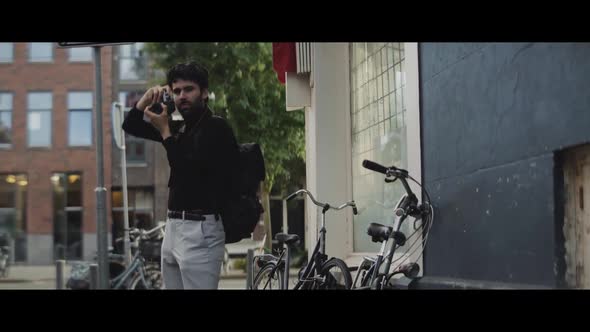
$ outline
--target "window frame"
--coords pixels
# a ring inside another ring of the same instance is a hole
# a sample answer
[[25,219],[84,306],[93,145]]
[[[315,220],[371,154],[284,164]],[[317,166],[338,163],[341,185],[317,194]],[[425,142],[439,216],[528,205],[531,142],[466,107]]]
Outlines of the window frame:
[[[53,119],[54,99],[53,92],[44,90],[44,91],[40,90],[36,91],[27,91],[27,114],[26,124],[27,136],[27,149],[51,149],[53,145],[53,122],[52,124]],[[49,119],[48,123],[49,129],[49,138],[48,145],[37,145],[33,146],[31,145],[29,125],[29,114],[32,112],[49,112]],[[47,109],[30,109],[29,96],[35,93],[46,93],[50,95],[51,99],[51,108]]]
[[50,56],[49,60],[47,60],[37,59],[33,58],[33,51],[32,53],[34,43],[28,43],[28,55],[27,57],[28,63],[54,63],[55,55],[54,47],[53,43],[41,43],[44,44],[49,44],[50,48]]
[[9,113],[10,115],[10,128],[11,132],[10,139],[10,143],[1,143],[0,141],[0,150],[7,150],[12,149],[13,145],[13,133],[12,131],[14,127],[13,125],[14,121],[14,92],[8,91],[4,91],[0,90],[0,95],[10,95],[11,104],[11,108],[6,110],[0,109],[0,115],[3,113]]
[[[418,43],[403,43],[405,65],[401,68],[404,73],[405,89],[402,97],[405,101],[405,107],[404,116],[406,131],[406,146],[411,148],[406,148],[407,154],[407,169],[418,182],[422,183],[421,151],[420,132],[419,76],[418,57]],[[348,128],[347,132],[349,136],[346,142],[347,158],[350,162],[347,172],[350,180],[348,184],[349,197],[353,198],[352,178],[353,180],[352,135],[353,126],[352,117],[353,104],[357,100],[353,98],[352,89],[352,82],[353,76],[351,72],[352,52],[352,43],[349,43],[348,62],[348,67],[349,79],[346,83],[349,97],[349,110],[346,115]],[[377,252],[354,251],[354,232],[353,221],[354,217],[351,211],[347,211],[348,252],[347,263],[356,264],[360,263],[364,256],[374,256]],[[421,201],[422,200],[421,189],[414,183],[410,181],[410,187]],[[423,264],[423,256],[418,257],[422,250],[417,250],[411,257],[411,259],[421,265]],[[385,72],[388,73],[391,68],[395,68],[395,62],[392,66],[387,68]],[[394,258],[400,257],[397,253]],[[389,225],[390,221],[385,224]]]
[[[73,91],[68,91],[67,96],[68,120],[67,125],[67,146],[70,148],[86,148],[94,146],[94,123],[93,119],[94,101],[94,95],[92,91],[83,90],[71,90]],[[90,113],[90,129],[89,133],[90,137],[90,143],[85,145],[73,145],[70,140],[71,136],[70,130],[72,129],[72,123],[71,116],[73,112],[86,113]],[[70,97],[72,93],[86,93],[90,94],[90,101],[91,107],[90,109],[82,108],[70,108]]]

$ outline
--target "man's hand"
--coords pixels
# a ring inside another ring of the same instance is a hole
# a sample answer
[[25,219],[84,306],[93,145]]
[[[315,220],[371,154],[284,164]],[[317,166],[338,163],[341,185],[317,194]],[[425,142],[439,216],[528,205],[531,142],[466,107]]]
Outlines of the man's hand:
[[165,90],[169,93],[169,86],[154,86],[146,91],[146,92],[139,101],[136,106],[138,110],[143,111],[149,106],[161,102]]
[[144,113],[149,119],[151,124],[159,131],[161,135],[163,140],[171,136],[171,133],[168,120],[168,111],[167,106],[162,102],[161,105],[163,110],[161,114],[156,114],[150,111],[151,106],[145,107]]

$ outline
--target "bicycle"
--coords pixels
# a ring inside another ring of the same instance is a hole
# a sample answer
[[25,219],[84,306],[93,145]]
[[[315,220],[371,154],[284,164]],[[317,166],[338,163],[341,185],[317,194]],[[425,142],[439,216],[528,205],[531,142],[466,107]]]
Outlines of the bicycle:
[[[387,289],[393,277],[398,274],[403,274],[408,278],[417,278],[420,268],[418,264],[414,262],[402,265],[417,249],[415,249],[390,272],[392,264],[404,257],[403,255],[393,261],[395,250],[403,245],[421,230],[427,234],[423,234],[422,249],[423,251],[434,216],[434,212],[430,198],[425,188],[408,174],[408,171],[394,166],[386,167],[369,160],[364,160],[362,164],[363,167],[386,175],[385,183],[393,183],[399,178],[406,192],[399,200],[394,209],[394,219],[393,226],[387,226],[377,223],[371,223],[368,228],[367,233],[371,237],[373,242],[381,242],[381,248],[376,257],[364,257],[362,262],[359,266],[353,285],[353,289]],[[427,197],[428,203],[418,204],[418,199],[411,189],[406,179],[410,179],[421,187]],[[402,223],[410,216],[414,218],[414,232],[407,238],[400,230]],[[418,236],[415,241],[408,247],[409,252],[419,239]],[[418,220],[422,221],[420,227],[416,228],[416,224]],[[386,254],[388,243],[390,249]],[[383,266],[383,272],[380,271]]]
[[[344,261],[333,257],[329,259],[325,252],[326,231],[325,222],[325,214],[329,209],[340,210],[348,206],[353,207],[353,213],[358,214],[356,204],[352,201],[343,204],[338,207],[334,207],[327,203],[318,202],[308,190],[300,189],[286,198],[287,202],[301,193],[308,195],[314,204],[322,208],[322,222],[319,237],[308,263],[301,268],[298,274],[298,280],[293,289],[297,290],[302,289],[350,289],[352,285],[352,278],[350,270]],[[293,234],[277,233],[275,238],[283,249],[278,256],[270,254],[256,256],[260,269],[253,281],[251,289],[258,289],[261,284],[263,289],[272,289],[273,281],[277,281],[277,289],[287,290],[289,285],[290,253],[291,247],[296,244],[299,239],[297,235]]]
[[278,257],[274,255],[262,253],[253,257],[253,266],[257,265],[260,268],[249,289],[260,289],[260,285],[263,284],[261,289],[266,290],[280,289],[287,290],[288,288],[288,278],[291,254],[290,253],[290,249],[299,242],[299,236],[295,234],[276,233],[275,239],[279,248],[283,248]]
[[8,234],[2,233],[4,234],[0,234],[0,277],[7,278],[10,265],[10,257],[11,249],[9,245],[10,242]]
[[0,249],[0,277],[5,278],[8,276],[8,273],[10,265],[10,248],[7,246],[1,246]]
[[117,276],[110,280],[111,289],[161,289],[162,285],[161,271],[158,263],[150,264],[150,260],[158,261],[160,256],[161,239],[163,236],[162,228],[165,228],[165,223],[148,231],[145,231],[137,228],[130,230],[129,234],[133,238],[131,244],[131,249],[135,251],[131,263]]
[[230,262],[229,253],[227,247],[224,247],[224,255],[223,260],[221,266],[221,275],[225,275],[229,274],[230,268]]

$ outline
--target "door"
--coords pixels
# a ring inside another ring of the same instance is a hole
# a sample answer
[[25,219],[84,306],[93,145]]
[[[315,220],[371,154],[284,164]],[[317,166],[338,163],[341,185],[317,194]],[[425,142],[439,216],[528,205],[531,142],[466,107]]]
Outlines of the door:
[[566,282],[569,287],[590,289],[590,185],[590,145],[585,145],[573,149],[567,152],[564,159],[564,192],[565,200],[564,223],[565,246],[566,252]]

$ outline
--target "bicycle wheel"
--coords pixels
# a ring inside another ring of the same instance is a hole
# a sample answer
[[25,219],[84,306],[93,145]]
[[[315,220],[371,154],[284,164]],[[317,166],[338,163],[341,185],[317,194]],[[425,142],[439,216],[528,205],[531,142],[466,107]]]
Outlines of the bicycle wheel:
[[1,277],[6,278],[8,275],[9,266],[10,266],[9,260],[9,256],[4,254],[5,253],[0,253],[0,271]]
[[277,269],[273,271],[277,263],[271,262],[267,262],[259,271],[254,279],[252,287],[253,290],[281,290],[283,283],[283,274],[281,270]]
[[350,289],[352,285],[352,277],[348,268],[345,262],[337,258],[332,258],[323,265],[318,276],[315,280],[312,286],[312,289]]
[[[315,267],[312,267],[310,271],[307,275],[308,276],[304,277],[304,274],[308,264],[307,263],[303,265],[302,266],[298,273],[298,278],[297,283],[295,287],[295,289],[302,290],[307,290],[314,289],[314,285]],[[313,262],[310,264],[314,264]]]
[[221,275],[225,275],[229,274],[229,253],[227,249],[228,248],[224,248],[224,255],[223,260],[221,266]]
[[357,273],[352,289],[354,289],[362,287],[366,287],[370,286],[369,283],[373,272],[374,264],[362,264],[357,271]]
[[7,266],[5,266],[2,271],[2,273],[1,273],[3,278],[7,278],[8,276],[9,271],[9,267]]
[[141,276],[139,273],[134,276],[129,285],[129,289],[135,290],[150,289],[162,289],[162,278],[160,269],[147,268],[144,276],[146,284],[143,283]]

